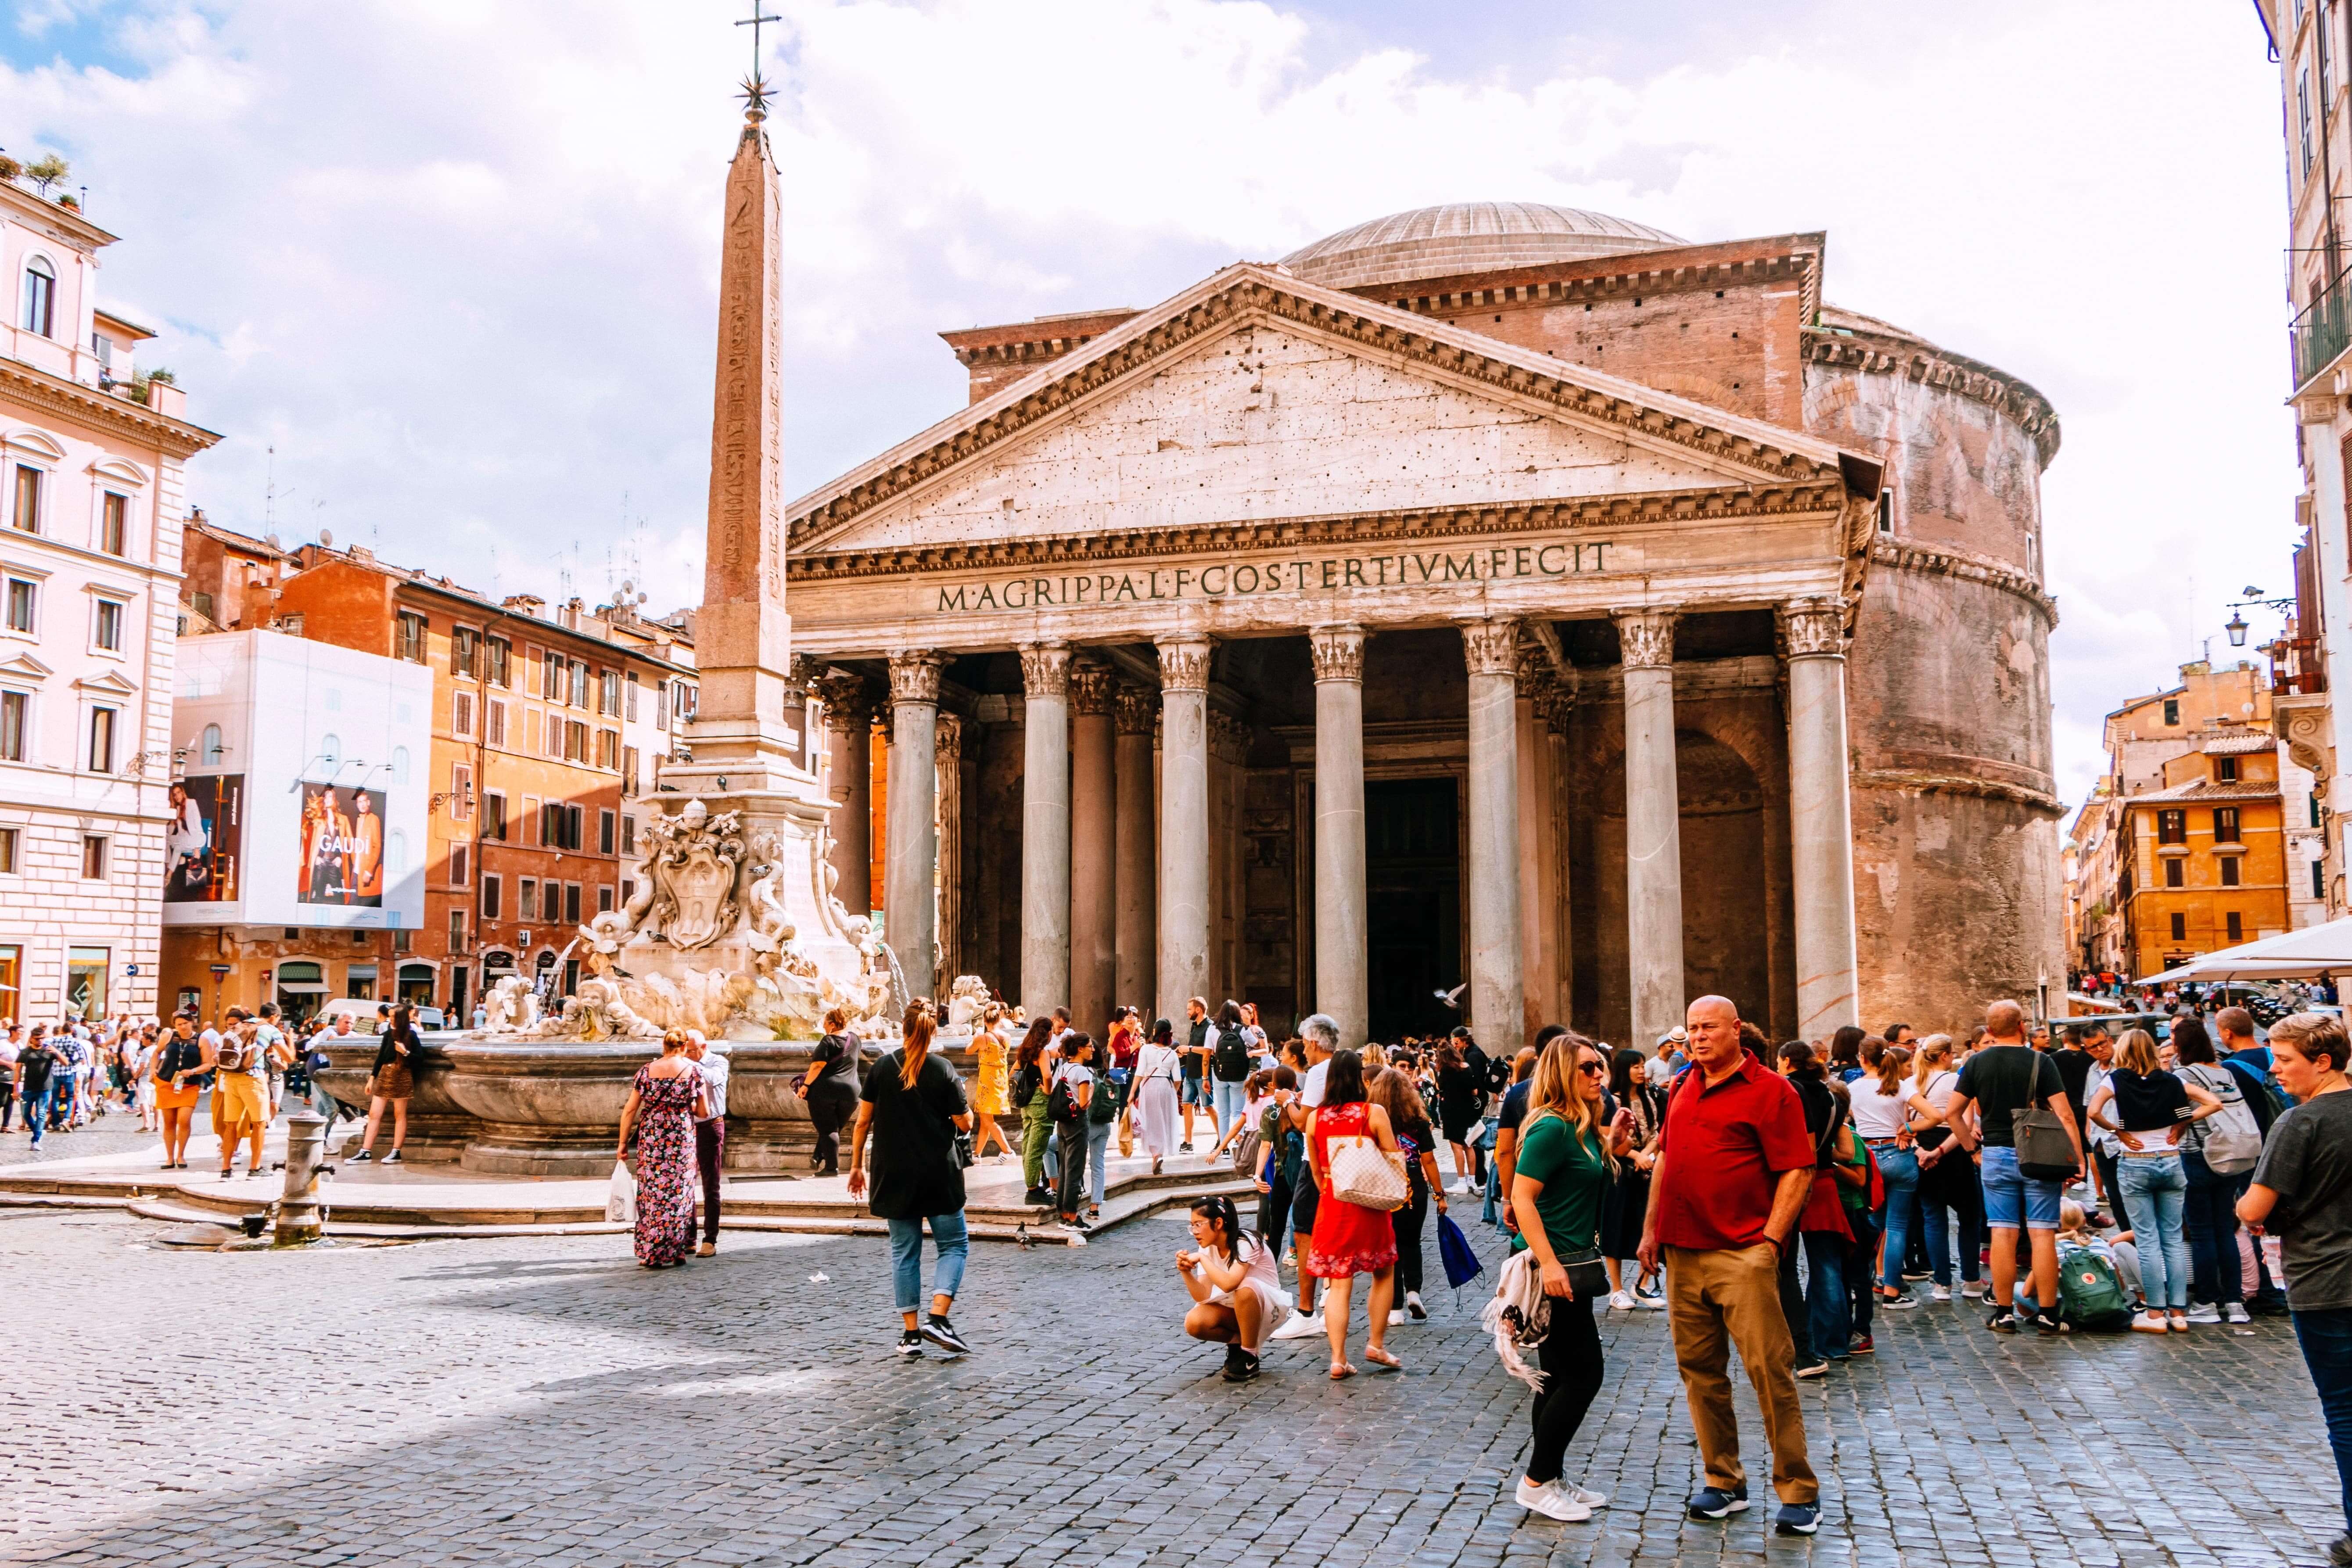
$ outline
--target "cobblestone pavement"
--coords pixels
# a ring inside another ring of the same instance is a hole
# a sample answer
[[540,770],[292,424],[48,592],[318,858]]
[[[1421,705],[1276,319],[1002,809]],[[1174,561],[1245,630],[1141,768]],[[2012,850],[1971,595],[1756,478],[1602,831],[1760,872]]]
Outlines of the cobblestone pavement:
[[1406,1372],[1328,1384],[1320,1341],[1274,1345],[1263,1381],[1236,1390],[1215,1380],[1221,1352],[1183,1340],[1170,1256],[1184,1237],[1177,1215],[1140,1223],[1082,1250],[976,1247],[957,1321],[978,1353],[898,1360],[885,1247],[866,1240],[729,1237],[721,1257],[657,1276],[635,1269],[620,1237],[501,1239],[275,1254],[194,1252],[152,1246],[159,1228],[119,1216],[17,1212],[0,1218],[0,1265],[16,1353],[0,1385],[0,1562],[89,1564],[791,1563],[1594,1563],[2264,1564],[2308,1561],[2338,1527],[2327,1445],[2287,1324],[2061,1342],[1990,1335],[1977,1312],[1932,1306],[1881,1321],[1877,1352],[1803,1392],[1827,1517],[1811,1542],[1773,1538],[1765,1505],[1724,1525],[1683,1519],[1696,1459],[1660,1313],[1608,1318],[1609,1378],[1569,1465],[1613,1500],[1588,1525],[1531,1521],[1509,1499],[1524,1453],[1528,1403],[1475,1329],[1476,1286],[1393,1338]]

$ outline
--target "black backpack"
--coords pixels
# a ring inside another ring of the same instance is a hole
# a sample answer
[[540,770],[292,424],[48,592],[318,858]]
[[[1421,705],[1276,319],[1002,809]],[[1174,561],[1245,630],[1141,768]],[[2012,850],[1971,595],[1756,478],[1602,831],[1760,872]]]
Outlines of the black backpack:
[[1250,1059],[1246,1042],[1238,1027],[1221,1029],[1213,1057],[1213,1067],[1217,1079],[1229,1082],[1245,1079],[1249,1072]]
[[1057,1125],[1074,1125],[1080,1121],[1085,1109],[1076,1100],[1074,1090],[1074,1080],[1066,1074],[1061,1074],[1054,1080],[1047,1104],[1048,1120]]
[[1025,1108],[1043,1085],[1043,1070],[1039,1066],[1033,1064],[1020,1068],[1014,1076],[1012,1088],[1012,1103],[1017,1110]]

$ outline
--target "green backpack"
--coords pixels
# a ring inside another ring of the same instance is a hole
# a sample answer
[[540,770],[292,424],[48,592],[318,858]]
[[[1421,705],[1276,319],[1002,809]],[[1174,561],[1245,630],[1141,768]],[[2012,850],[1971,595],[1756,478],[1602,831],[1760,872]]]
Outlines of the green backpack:
[[2109,1259],[2088,1247],[2066,1248],[2059,1259],[2062,1317],[2079,1329],[2094,1331],[2127,1327],[2132,1317],[2129,1300]]

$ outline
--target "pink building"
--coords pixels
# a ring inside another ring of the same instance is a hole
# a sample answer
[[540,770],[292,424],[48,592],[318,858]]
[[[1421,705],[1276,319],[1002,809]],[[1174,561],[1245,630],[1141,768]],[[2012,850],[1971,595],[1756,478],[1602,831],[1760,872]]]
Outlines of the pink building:
[[0,180],[0,280],[5,280],[5,318],[0,320],[0,1016],[51,1021],[66,1010],[153,1012],[166,841],[173,827],[171,714],[185,460],[219,438],[185,421],[183,390],[134,370],[136,344],[155,335],[99,306],[98,251],[116,239],[71,207]]

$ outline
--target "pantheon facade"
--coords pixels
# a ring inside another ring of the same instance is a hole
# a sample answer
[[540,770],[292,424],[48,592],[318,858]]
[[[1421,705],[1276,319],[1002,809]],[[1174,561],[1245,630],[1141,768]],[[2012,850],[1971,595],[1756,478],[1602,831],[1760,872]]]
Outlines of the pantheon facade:
[[[1065,1003],[1091,1029],[1118,1003],[1180,1018],[1187,996],[1256,1001],[1274,1026],[1319,1008],[1357,1039],[1426,1032],[1467,1016],[1491,1046],[1552,1020],[1646,1045],[1700,992],[1726,993],[1776,1038],[1905,1019],[1926,1032],[2063,977],[2039,481],[2059,439],[2050,405],[2015,377],[1822,300],[1822,233],[1696,245],[1629,221],[1554,206],[1469,203],[1404,213],[1340,232],[1273,264],[1234,264],[1158,305],[943,333],[971,377],[970,405],[788,508],[791,637],[835,802],[829,852],[845,905],[882,909],[887,939],[915,986],[972,973],[1034,1009]],[[886,789],[882,887],[870,883],[876,780]]]

